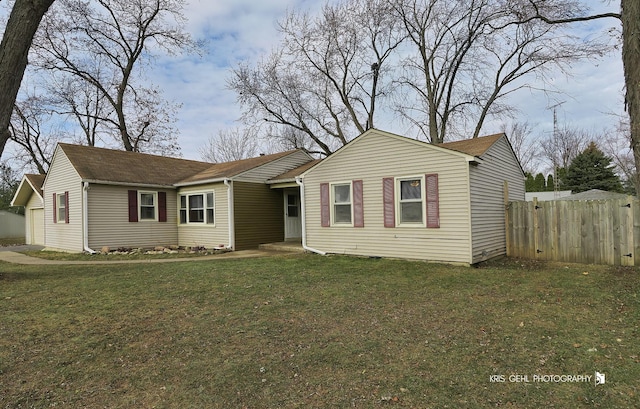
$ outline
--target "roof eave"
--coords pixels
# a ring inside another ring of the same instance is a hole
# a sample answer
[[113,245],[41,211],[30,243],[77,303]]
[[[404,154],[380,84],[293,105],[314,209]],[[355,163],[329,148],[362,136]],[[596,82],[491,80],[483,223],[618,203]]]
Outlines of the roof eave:
[[92,179],[82,179],[82,183],[96,184],[107,185],[120,186],[141,187],[146,188],[169,189],[175,189],[175,185],[151,184],[140,183],[130,182],[122,182],[102,180]]
[[43,201],[42,197],[38,191],[38,189],[34,187],[30,180],[24,175],[10,203],[10,206],[26,206],[28,200],[30,195],[28,195],[23,201],[19,202],[24,204],[16,204],[22,194],[23,188],[25,181],[33,193],[34,193]]
[[204,179],[199,181],[179,182],[172,185],[175,187],[183,187],[199,185],[208,184],[218,183],[222,183],[233,179],[233,177],[221,177],[219,178]]

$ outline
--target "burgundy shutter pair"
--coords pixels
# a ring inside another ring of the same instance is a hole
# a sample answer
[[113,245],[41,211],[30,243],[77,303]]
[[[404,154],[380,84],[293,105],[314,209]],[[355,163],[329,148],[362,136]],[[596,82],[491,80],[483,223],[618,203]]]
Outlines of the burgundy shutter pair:
[[[138,190],[128,190],[128,210],[129,222],[138,222]],[[158,192],[158,218],[159,222],[167,222],[167,213],[166,196],[166,192]]]
[[[69,193],[67,190],[64,194],[65,200],[65,223],[68,224],[69,222]],[[57,217],[57,207],[58,209],[57,194],[53,192],[53,222],[56,223],[58,222]]]
[[[425,174],[426,192],[426,212],[427,228],[440,228],[439,211],[439,199],[438,174]],[[383,178],[383,197],[384,219],[384,227],[391,228],[395,227],[395,178]]]
[[[363,180],[352,180],[352,189],[353,195],[352,199],[353,211],[353,224],[355,228],[360,228],[364,227],[363,189]],[[328,183],[320,183],[321,209],[321,226],[326,228],[330,226],[330,187]]]

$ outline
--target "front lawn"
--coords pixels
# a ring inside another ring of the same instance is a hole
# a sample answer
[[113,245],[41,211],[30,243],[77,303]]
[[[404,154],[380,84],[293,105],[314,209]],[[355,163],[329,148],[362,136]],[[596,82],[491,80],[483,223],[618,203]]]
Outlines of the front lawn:
[[[250,259],[198,261],[148,265],[22,266],[0,263],[0,408],[88,407],[125,408],[346,408],[350,407],[471,408],[493,407],[634,408],[640,398],[640,311],[638,270],[598,266],[542,264],[509,260],[472,268],[392,260],[298,255]],[[568,376],[591,376],[590,382],[567,382]],[[595,371],[606,375],[606,384],[595,386]],[[534,381],[534,377],[546,376],[550,382]]]

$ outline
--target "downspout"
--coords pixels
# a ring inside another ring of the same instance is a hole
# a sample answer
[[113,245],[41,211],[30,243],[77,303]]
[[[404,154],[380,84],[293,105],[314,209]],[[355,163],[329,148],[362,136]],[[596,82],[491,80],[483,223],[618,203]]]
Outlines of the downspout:
[[306,219],[306,210],[305,189],[303,181],[300,177],[296,177],[296,182],[300,189],[301,218],[302,228],[302,245],[303,249],[314,253],[322,255],[326,255],[326,252],[312,248],[307,245]]
[[83,209],[82,211],[83,245],[83,250],[91,254],[95,254],[95,251],[89,247],[88,241],[88,234],[89,230],[88,225],[88,198],[89,182],[83,182],[82,197],[82,205]]
[[228,239],[229,243],[227,247],[232,250],[235,250],[235,243],[234,208],[233,184],[231,179],[225,178],[224,183],[228,189],[228,196],[227,194],[228,202]]

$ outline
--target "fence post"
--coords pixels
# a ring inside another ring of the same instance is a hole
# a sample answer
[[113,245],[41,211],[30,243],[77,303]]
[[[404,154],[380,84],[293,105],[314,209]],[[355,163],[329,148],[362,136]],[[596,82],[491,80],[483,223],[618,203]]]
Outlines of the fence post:
[[627,209],[626,228],[626,238],[627,246],[623,256],[623,265],[634,266],[635,264],[635,257],[636,255],[634,251],[635,250],[634,239],[634,201],[632,196],[628,196],[627,199],[628,211]]
[[538,208],[538,201],[537,197],[533,197],[533,237],[534,251],[535,259],[537,260],[540,253],[539,250],[539,231]]
[[509,223],[510,222],[509,215],[509,202],[508,181],[505,179],[504,184],[503,192],[505,215],[505,231],[506,249],[506,253],[507,257],[510,257],[512,252],[510,246],[512,245],[511,240],[510,228]]

